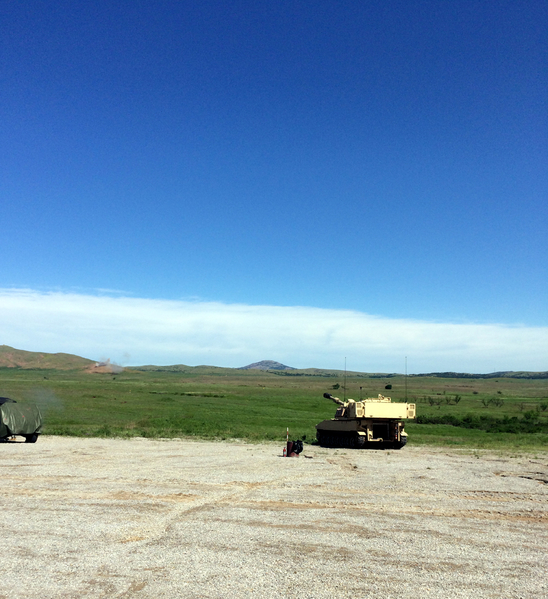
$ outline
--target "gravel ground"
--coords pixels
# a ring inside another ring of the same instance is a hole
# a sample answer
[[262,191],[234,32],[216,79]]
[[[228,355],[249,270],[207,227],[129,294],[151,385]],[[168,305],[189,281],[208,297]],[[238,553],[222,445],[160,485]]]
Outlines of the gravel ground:
[[516,457],[492,453],[406,447],[400,451],[338,450],[307,446],[299,459],[282,459],[282,446],[214,442],[82,439],[43,437],[35,444],[13,443],[0,445],[3,492],[0,522],[4,546],[0,577],[0,598],[110,597],[115,598],[239,597],[312,599],[432,597],[471,598],[548,598],[548,453]]

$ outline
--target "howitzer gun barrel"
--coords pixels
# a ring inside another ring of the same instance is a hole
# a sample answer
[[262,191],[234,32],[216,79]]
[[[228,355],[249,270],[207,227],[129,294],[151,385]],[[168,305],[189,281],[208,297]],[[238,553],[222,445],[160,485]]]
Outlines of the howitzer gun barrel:
[[338,398],[333,396],[332,395],[328,393],[325,393],[324,392],[323,397],[331,400],[336,403],[340,405],[344,405],[344,402]]

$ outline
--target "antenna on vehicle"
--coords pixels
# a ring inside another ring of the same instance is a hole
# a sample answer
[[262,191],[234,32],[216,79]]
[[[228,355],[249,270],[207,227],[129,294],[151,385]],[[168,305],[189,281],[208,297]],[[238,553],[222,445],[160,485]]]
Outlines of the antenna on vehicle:
[[343,401],[346,401],[346,357],[345,357],[344,376],[343,396]]
[[407,392],[407,355],[405,358],[405,401],[407,402],[408,397]]

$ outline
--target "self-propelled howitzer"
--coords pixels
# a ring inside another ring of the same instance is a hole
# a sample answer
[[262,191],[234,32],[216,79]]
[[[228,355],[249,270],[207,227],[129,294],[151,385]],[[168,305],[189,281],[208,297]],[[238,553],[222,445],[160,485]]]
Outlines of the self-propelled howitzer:
[[403,403],[392,403],[391,398],[379,394],[377,398],[369,398],[358,401],[349,399],[345,402],[325,392],[324,397],[337,403],[338,407],[334,418],[323,421],[316,425],[318,442],[322,447],[379,448],[387,448],[400,449],[407,443],[407,437],[402,420],[415,418],[415,404]]

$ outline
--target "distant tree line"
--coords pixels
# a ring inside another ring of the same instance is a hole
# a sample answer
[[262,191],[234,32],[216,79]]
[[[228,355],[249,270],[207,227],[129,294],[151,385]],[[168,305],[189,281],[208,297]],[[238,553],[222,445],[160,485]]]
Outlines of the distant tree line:
[[478,429],[493,433],[548,433],[548,422],[544,420],[539,420],[539,412],[535,410],[523,413],[523,417],[508,417],[498,418],[487,415],[476,415],[470,414],[462,416],[458,416],[450,414],[442,414],[433,416],[427,415],[418,415],[415,421],[419,424],[440,424],[473,429]]
[[527,379],[548,379],[548,371],[540,372],[522,372],[507,371],[503,372],[499,372],[486,374],[457,373],[455,372],[441,372],[425,374],[418,374],[408,375],[411,377],[426,377],[449,378],[480,379],[493,379],[504,378]]

